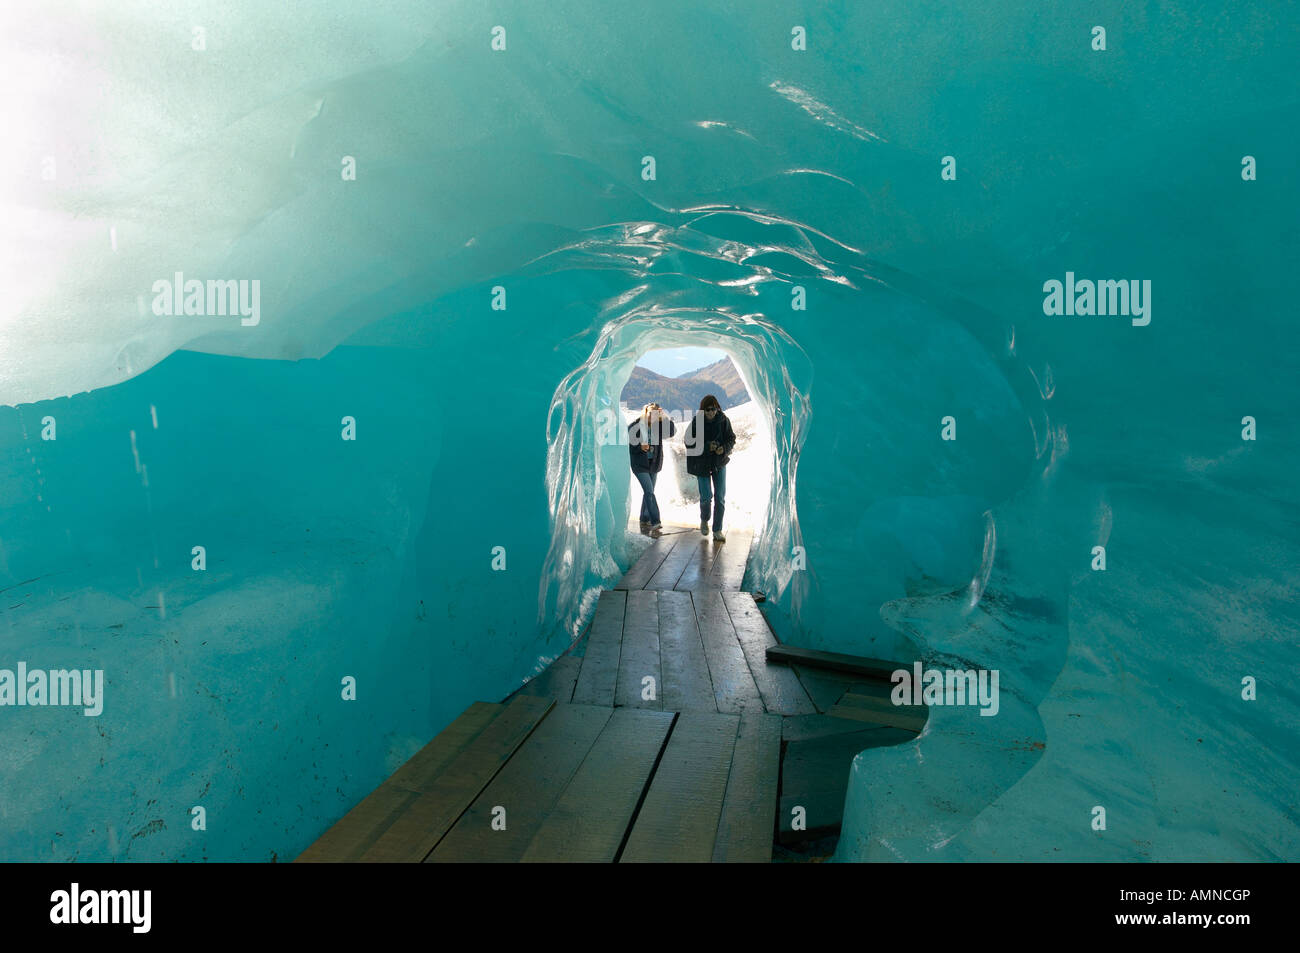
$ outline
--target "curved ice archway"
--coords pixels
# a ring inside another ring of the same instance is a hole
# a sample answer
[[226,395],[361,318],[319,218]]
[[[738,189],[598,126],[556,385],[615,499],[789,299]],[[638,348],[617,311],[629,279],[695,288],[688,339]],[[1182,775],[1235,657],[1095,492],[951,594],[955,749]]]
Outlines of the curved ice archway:
[[628,489],[626,449],[622,444],[601,445],[601,412],[618,414],[618,398],[639,356],[651,349],[689,344],[719,347],[731,356],[751,396],[759,402],[772,435],[774,456],[769,497],[761,536],[756,539],[747,575],[754,587],[781,597],[789,588],[792,611],[797,612],[807,591],[806,575],[792,570],[791,551],[801,544],[795,490],[799,454],[811,417],[810,393],[812,372],[806,355],[790,335],[761,315],[685,309],[668,311],[635,311],[606,323],[589,358],[558,385],[548,413],[547,487],[551,514],[551,540],[540,583],[539,618],[543,628],[557,626],[575,639],[601,588],[627,559],[623,534]]

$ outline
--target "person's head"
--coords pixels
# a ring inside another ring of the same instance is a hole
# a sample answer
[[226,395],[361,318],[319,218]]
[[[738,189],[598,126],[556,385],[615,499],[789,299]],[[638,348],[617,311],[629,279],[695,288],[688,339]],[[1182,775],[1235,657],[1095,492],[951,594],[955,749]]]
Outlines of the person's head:
[[642,414],[642,419],[648,423],[653,423],[659,420],[662,414],[662,407],[656,402],[650,402],[644,406]]
[[702,398],[699,409],[703,412],[706,419],[712,421],[721,410],[718,400],[714,395],[709,394]]

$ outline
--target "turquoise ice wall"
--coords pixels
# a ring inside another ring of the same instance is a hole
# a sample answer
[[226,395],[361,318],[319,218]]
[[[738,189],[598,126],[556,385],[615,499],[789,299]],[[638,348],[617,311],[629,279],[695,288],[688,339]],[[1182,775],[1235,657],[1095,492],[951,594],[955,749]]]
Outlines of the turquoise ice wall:
[[[470,701],[502,697],[568,644],[596,590],[620,571],[622,499],[592,428],[638,351],[689,333],[727,346],[769,404],[781,449],[768,530],[750,569],[781,637],[829,649],[1000,671],[1000,714],[939,707],[916,742],[861,755],[852,775],[839,859],[1295,859],[1297,556],[1297,353],[1290,282],[1296,253],[1295,12],[1281,5],[997,3],[544,5],[410,2],[373,7],[315,4],[53,4],[5,15],[13,173],[3,188],[0,345],[0,666],[103,668],[105,712],[0,707],[0,859],[288,859]],[[1044,314],[1044,281],[1078,277],[1151,281],[1150,319]],[[155,281],[185,277],[259,281],[258,318],[154,314]]]

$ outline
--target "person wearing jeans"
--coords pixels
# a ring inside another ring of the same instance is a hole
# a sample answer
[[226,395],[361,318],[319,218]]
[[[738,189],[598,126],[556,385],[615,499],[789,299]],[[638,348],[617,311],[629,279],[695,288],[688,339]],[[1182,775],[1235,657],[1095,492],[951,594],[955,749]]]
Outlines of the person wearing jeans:
[[706,476],[697,477],[699,487],[701,516],[701,533],[707,535],[710,516],[710,507],[712,503],[712,523],[714,539],[723,542],[726,538],[722,532],[723,519],[725,508],[726,476],[726,466],[721,466]]
[[643,490],[640,517],[641,530],[655,536],[661,535],[662,527],[660,513],[654,491],[658,475],[663,466],[665,439],[675,436],[676,428],[671,418],[664,414],[659,404],[650,402],[643,409],[642,414],[628,425],[628,436],[631,471]]
[[643,530],[652,532],[660,531],[662,527],[660,515],[655,495],[655,484],[657,480],[658,473],[645,471],[633,471],[633,475],[640,485],[642,490],[642,499],[640,517],[640,525]]
[[736,438],[729,418],[723,413],[716,397],[710,394],[702,399],[699,410],[687,428],[684,437],[687,455],[687,471],[697,478],[700,499],[702,535],[708,536],[710,516],[712,516],[713,539],[718,542],[724,542],[723,519],[725,508],[726,469]]

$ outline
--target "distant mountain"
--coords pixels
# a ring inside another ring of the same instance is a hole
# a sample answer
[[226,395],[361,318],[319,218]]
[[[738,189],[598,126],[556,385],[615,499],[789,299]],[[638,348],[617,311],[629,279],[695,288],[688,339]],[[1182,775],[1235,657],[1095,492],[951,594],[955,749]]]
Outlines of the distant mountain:
[[714,392],[724,409],[746,402],[750,399],[743,382],[731,358],[724,357],[718,361],[692,372],[680,376],[677,380],[692,380],[711,381],[721,388],[722,393]]
[[635,366],[621,396],[621,401],[634,410],[653,400],[677,416],[680,412],[697,409],[704,395],[714,394],[724,410],[746,402],[750,399],[738,372],[728,356],[717,362],[675,378],[666,377],[639,365]]

